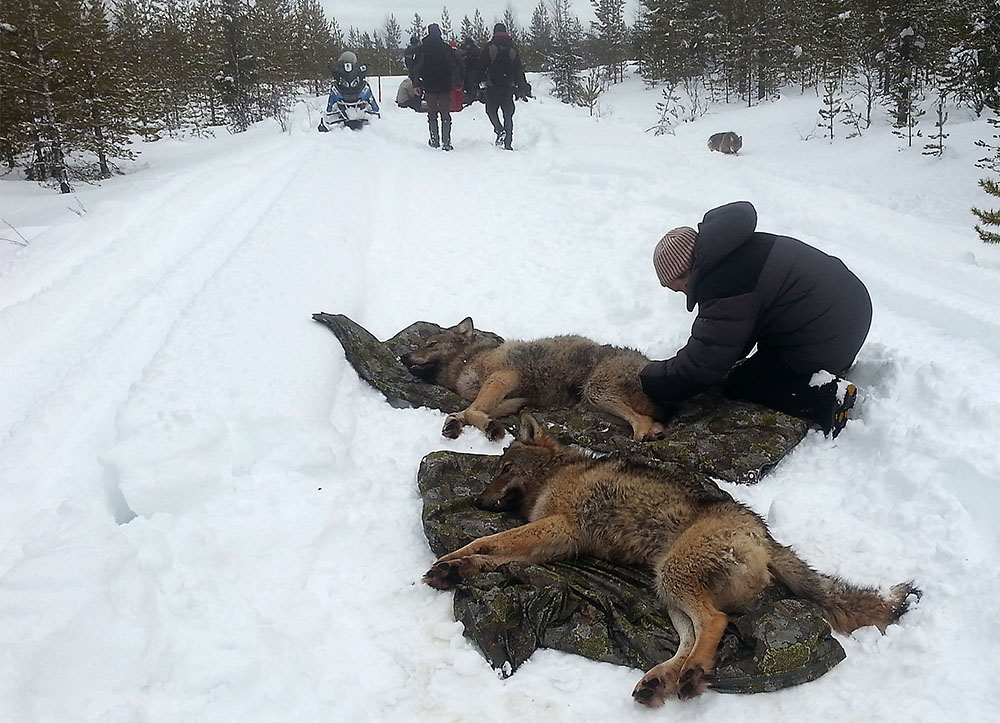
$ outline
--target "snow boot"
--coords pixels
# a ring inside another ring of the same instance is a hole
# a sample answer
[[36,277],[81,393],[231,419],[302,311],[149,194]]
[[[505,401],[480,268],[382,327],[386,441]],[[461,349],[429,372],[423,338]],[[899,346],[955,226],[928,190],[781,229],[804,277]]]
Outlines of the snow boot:
[[830,435],[835,439],[847,424],[849,411],[854,407],[857,397],[857,387],[852,383],[847,383],[840,398],[838,381],[833,381],[823,386],[824,401],[822,408],[823,417],[820,422],[825,435]]
[[442,143],[441,148],[445,151],[450,151],[454,149],[451,143],[451,119],[442,119],[441,128],[441,139]]
[[430,137],[429,136],[428,145],[433,148],[438,148],[440,145],[440,140],[438,127],[437,116],[428,115],[428,121]]
[[501,129],[495,131],[496,136],[495,145],[499,147],[504,145],[506,136],[505,130]]

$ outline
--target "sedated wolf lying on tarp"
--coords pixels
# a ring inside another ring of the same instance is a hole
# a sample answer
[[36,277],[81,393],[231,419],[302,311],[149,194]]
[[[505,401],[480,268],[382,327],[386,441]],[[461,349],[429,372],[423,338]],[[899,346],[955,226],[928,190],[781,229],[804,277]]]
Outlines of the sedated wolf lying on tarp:
[[467,317],[460,323],[428,338],[421,347],[403,355],[400,361],[416,376],[454,391],[472,403],[464,411],[448,415],[442,430],[444,437],[457,438],[466,424],[478,427],[493,441],[501,439],[507,431],[496,418],[515,413],[527,405],[549,408],[571,406],[583,400],[628,422],[637,441],[648,441],[663,438],[665,428],[655,418],[664,414],[642,391],[638,372],[650,361],[637,350],[598,343],[580,336],[561,336],[531,341],[499,341],[494,337],[477,334],[471,318]]
[[816,603],[834,629],[846,633],[871,624],[883,631],[906,611],[910,595],[920,596],[912,583],[897,584],[885,597],[873,588],[861,587],[813,570],[789,548],[774,541],[762,519],[745,505],[677,483],[661,469],[630,463],[609,456],[597,458],[563,445],[545,432],[534,418],[526,414],[521,417],[519,436],[501,455],[495,476],[477,500],[477,506],[498,511],[519,509],[526,525],[480,538],[438,559],[422,580],[437,589],[449,589],[464,580],[510,562],[545,563],[589,554],[615,563],[648,565],[654,570],[656,591],[680,637],[676,655],[650,669],[632,691],[636,701],[658,707],[669,697],[690,698],[701,694],[710,684],[719,644],[728,622],[727,612],[739,612],[776,579],[797,597]]

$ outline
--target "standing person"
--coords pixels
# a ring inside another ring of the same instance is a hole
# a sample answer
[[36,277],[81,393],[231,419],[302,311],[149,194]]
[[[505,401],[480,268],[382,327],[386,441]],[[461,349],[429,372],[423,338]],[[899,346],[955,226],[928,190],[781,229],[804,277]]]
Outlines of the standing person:
[[[451,120],[450,109],[453,89],[461,88],[462,82],[460,65],[456,51],[442,39],[439,24],[429,24],[427,36],[423,40],[413,68],[410,73],[415,89],[421,89],[427,105],[429,136],[428,145],[447,151],[454,149],[451,143]],[[438,118],[439,114],[441,119],[440,134],[438,127]]]
[[410,43],[404,51],[403,57],[405,66],[408,74],[412,72],[414,66],[419,55],[421,47],[420,43],[420,39],[416,34],[410,37]]
[[483,66],[482,52],[473,39],[467,37],[460,43],[459,47],[464,59],[464,105],[469,105],[480,99],[480,85],[483,74]]
[[[668,405],[689,397],[724,379],[724,393],[729,397],[751,401],[813,422],[836,438],[846,423],[848,410],[855,404],[857,387],[837,378],[851,366],[868,334],[873,310],[867,288],[840,260],[791,237],[756,231],[757,215],[751,203],[742,200],[707,211],[697,231],[689,227],[676,228],[666,234],[654,248],[653,265],[661,285],[687,295],[687,309],[699,308],[688,342],[672,359],[651,362],[639,373],[643,391],[655,401]],[[756,346],[758,351],[739,364]]]
[[[486,111],[496,134],[496,145],[512,151],[513,115],[515,111],[514,97],[516,92],[520,94],[527,84],[523,67],[519,52],[503,23],[497,23],[494,27],[493,37],[486,45],[483,53],[486,105]],[[500,121],[498,111],[503,113],[503,122]]]

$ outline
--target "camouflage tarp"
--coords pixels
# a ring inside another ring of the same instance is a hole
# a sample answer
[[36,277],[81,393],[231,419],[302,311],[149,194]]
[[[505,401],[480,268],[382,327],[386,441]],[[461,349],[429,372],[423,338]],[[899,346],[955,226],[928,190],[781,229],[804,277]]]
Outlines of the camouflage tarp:
[[[652,590],[652,574],[646,568],[616,565],[586,556],[569,562],[534,565],[514,563],[462,583],[455,589],[454,614],[491,664],[505,676],[514,672],[538,647],[553,648],[595,659],[645,670],[673,655],[679,641],[671,623]],[[815,604],[788,598],[785,591],[775,586],[762,595],[749,611],[732,619],[719,649],[719,660],[712,687],[723,692],[751,693],[769,691],[817,679],[846,656]],[[434,451],[422,460],[417,477],[423,502],[423,527],[432,551],[439,557],[475,539],[523,524],[514,514],[481,511],[472,502],[490,481],[498,456]],[[688,483],[712,485],[702,474],[664,463],[663,468]]]
[[[455,614],[492,666],[508,676],[540,646],[645,670],[673,655],[678,636],[650,588],[651,574],[645,569],[615,565],[589,557],[568,562],[543,565],[509,564],[496,571],[459,584],[455,594]],[[621,421],[587,409],[539,410],[534,414],[552,435],[596,450],[619,453],[662,468],[685,483],[702,485],[714,494],[727,495],[710,478],[754,482],[800,440],[807,429],[802,421],[754,405],[732,402],[714,394],[703,394],[686,406],[669,426],[667,440],[649,443],[632,442],[629,428]],[[818,678],[846,656],[814,605],[783,596],[783,590],[771,589],[743,616],[733,618],[721,645],[713,687],[720,691],[749,693],[773,690]],[[443,555],[476,538],[522,524],[514,515],[478,511],[471,503],[490,480],[496,456],[435,452],[423,458],[417,479],[424,502],[423,527],[433,553]],[[397,359],[442,327],[418,321],[384,343],[343,315],[315,314],[313,318],[329,327],[341,341],[348,360],[362,378],[383,393],[396,406],[428,406],[448,413],[468,406],[458,395],[412,377]]]
[[[575,443],[599,452],[614,452],[638,460],[678,463],[721,480],[743,483],[754,483],[802,440],[807,428],[805,421],[753,404],[729,400],[710,390],[685,403],[667,426],[666,439],[655,442],[635,442],[625,421],[589,408],[554,410],[532,410],[536,418],[555,436],[565,443]],[[361,378],[383,393],[392,405],[406,407],[430,407],[449,413],[463,410],[469,404],[455,393],[417,379],[399,362],[399,357],[420,345],[422,339],[441,331],[442,327],[428,322],[416,322],[383,343],[346,316],[318,313],[313,318],[331,329],[343,345],[347,359]],[[510,430],[517,425],[514,416],[501,419]],[[478,433],[474,428],[467,428],[465,434]]]

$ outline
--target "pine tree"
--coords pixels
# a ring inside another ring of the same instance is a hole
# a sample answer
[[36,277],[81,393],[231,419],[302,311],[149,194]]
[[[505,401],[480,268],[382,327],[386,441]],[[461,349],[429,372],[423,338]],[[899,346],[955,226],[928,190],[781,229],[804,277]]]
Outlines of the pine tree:
[[835,123],[837,116],[841,114],[844,109],[843,105],[843,101],[839,93],[840,89],[839,84],[835,79],[828,79],[824,81],[823,106],[819,109],[819,113],[821,120],[818,125],[824,128],[826,136],[833,140],[835,136]]
[[402,30],[395,18],[391,13],[385,20],[384,31],[384,45],[386,60],[384,67],[385,74],[393,74],[403,71],[401,42],[402,38]]
[[75,69],[78,74],[77,84],[79,100],[83,107],[82,123],[75,134],[74,150],[89,152],[96,158],[95,170],[83,169],[82,173],[85,178],[109,178],[117,169],[114,161],[118,159],[132,159],[136,156],[130,148],[132,132],[130,99],[117,48],[113,40],[104,4],[99,0],[87,0],[82,8],[80,31],[82,51]]
[[409,27],[409,34],[411,38],[414,37],[421,39],[426,35],[426,28],[424,22],[419,14],[420,13],[415,13]]
[[924,146],[923,155],[943,156],[944,148],[944,140],[950,135],[944,132],[945,123],[948,119],[948,114],[945,110],[946,95],[940,92],[935,107],[935,132],[927,134],[931,142]]
[[[464,15],[460,27],[460,33],[463,39],[471,39],[475,40],[475,31],[472,22],[467,15]],[[477,40],[477,45],[479,44]]]
[[154,20],[154,9],[150,0],[115,0],[113,15],[114,21],[114,38],[120,53],[122,68],[132,95],[131,103],[138,132],[148,140],[158,139],[166,124],[163,117],[156,70],[157,66],[153,40],[154,28],[157,24]]
[[481,46],[487,42],[492,37],[492,33],[488,30],[478,7],[474,13],[471,23],[472,29],[471,36],[476,43]]
[[441,13],[440,26],[443,38],[447,41],[455,40],[451,19],[447,7],[443,7]]
[[626,41],[627,29],[624,18],[624,0],[591,0],[596,19],[591,24],[591,30],[597,42],[598,61],[605,69],[605,76],[613,83],[623,81],[626,56]]
[[547,58],[547,71],[553,83],[553,94],[565,103],[574,104],[578,102],[580,90],[580,74],[583,64],[579,49],[582,41],[583,31],[579,20],[572,12],[569,0],[553,0],[551,4],[552,40],[552,49]]
[[74,96],[71,69],[80,52],[77,31],[83,13],[77,0],[25,0],[4,11],[4,34],[6,55],[2,59],[3,72],[0,83],[5,98],[16,94],[21,100],[15,115],[21,122],[6,139],[8,159],[19,157],[29,179],[53,184],[63,193],[70,193],[72,189],[66,158],[71,149],[69,145],[71,135],[84,124],[84,107]]
[[221,65],[216,72],[214,78],[221,100],[227,111],[229,127],[235,132],[246,131],[252,123],[260,119],[254,108],[254,95],[257,73],[257,58],[253,55],[249,15],[246,5],[240,0],[217,0],[217,9],[221,34]]
[[544,0],[540,0],[533,13],[530,25],[527,32],[527,37],[521,46],[522,60],[526,70],[537,71],[546,69],[545,61],[552,48],[552,26]]
[[[1000,233],[984,227],[987,226],[1000,227],[1000,210],[983,210],[973,207],[972,212],[979,220],[981,224],[976,224],[975,229],[983,242],[990,243],[1000,243]],[[995,180],[985,178],[979,180],[979,185],[991,196],[1000,198],[1000,185]]]
[[661,92],[661,101],[655,106],[659,114],[658,122],[646,131],[651,131],[657,136],[666,134],[675,135],[674,126],[680,121],[684,111],[684,107],[676,91],[678,83],[674,82],[663,88]]
[[326,17],[322,6],[318,0],[298,0],[294,15],[294,42],[296,77],[309,82],[315,95],[320,95],[324,81],[329,77],[329,58],[332,39],[331,26]]
[[[983,210],[973,207],[972,212],[981,222],[974,227],[983,242],[990,243],[1000,243],[1000,233],[984,227],[987,226],[1000,227],[1000,210]],[[1000,170],[1000,145],[996,145],[980,140],[976,145],[990,149],[992,155],[977,162],[977,166],[996,172]],[[1000,198],[1000,186],[995,179],[985,178],[979,180],[979,185],[991,196]],[[989,123],[996,128],[1000,128],[1000,117],[993,117],[988,119]],[[993,140],[1000,139],[1000,135],[994,133]]]
[[592,68],[579,86],[577,102],[583,107],[587,108],[591,117],[593,116],[597,107],[599,98],[603,93],[607,87],[604,72],[599,68]]

